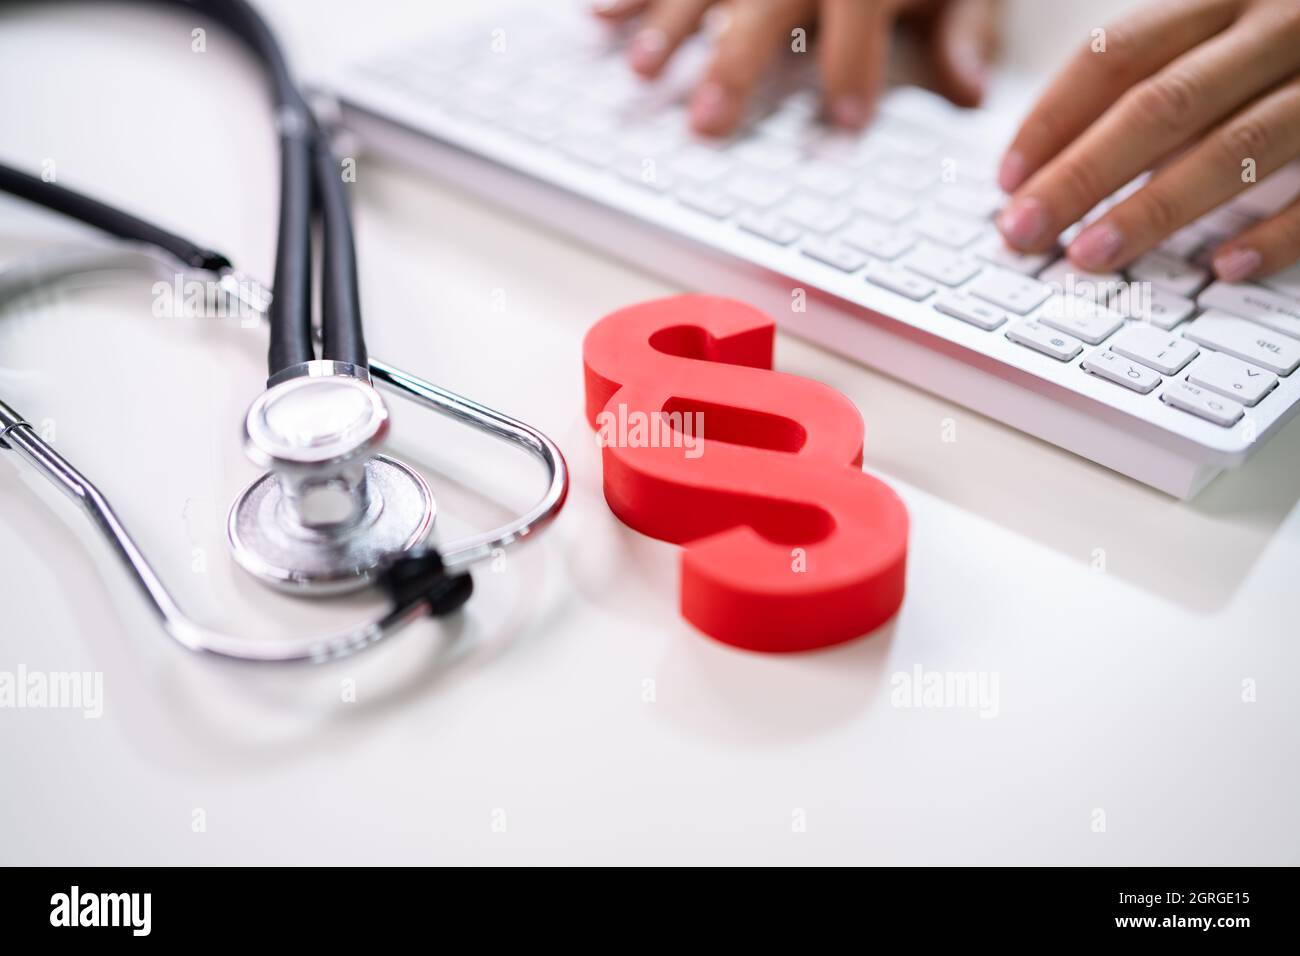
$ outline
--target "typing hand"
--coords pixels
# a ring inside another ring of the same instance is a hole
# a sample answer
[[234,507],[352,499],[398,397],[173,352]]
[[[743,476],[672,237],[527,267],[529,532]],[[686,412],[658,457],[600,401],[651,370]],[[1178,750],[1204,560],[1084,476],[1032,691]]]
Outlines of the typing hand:
[[[1013,197],[998,223],[1009,244],[1025,252],[1050,248],[1059,233],[1107,196],[1150,168],[1156,170],[1147,184],[1078,235],[1066,251],[1077,267],[1100,272],[1122,267],[1182,227],[1205,214],[1300,155],[1300,2],[1296,0],[1162,0],[1092,37],[1045,93],[1023,124],[1002,162],[1000,183]],[[1213,255],[1213,271],[1226,282],[1274,272],[1300,258],[1300,202],[1273,218],[1259,223],[1224,243]]]
[[[690,104],[691,125],[697,132],[719,136],[734,129],[759,78],[781,49],[792,42],[792,31],[816,23],[820,34],[818,53],[827,118],[837,126],[858,130],[867,122],[883,82],[889,44],[896,22],[918,27],[928,41],[939,89],[955,102],[972,106],[982,98],[986,66],[993,45],[997,0],[728,0],[728,23],[718,38],[711,63]],[[719,0],[594,0],[596,15],[614,21],[641,17],[628,52],[633,70],[651,78],[661,72],[677,47],[698,29],[705,15]]]

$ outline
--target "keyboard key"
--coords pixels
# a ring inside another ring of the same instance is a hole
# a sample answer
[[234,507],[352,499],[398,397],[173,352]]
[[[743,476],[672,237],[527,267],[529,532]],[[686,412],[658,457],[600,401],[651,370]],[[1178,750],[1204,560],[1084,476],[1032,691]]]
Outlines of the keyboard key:
[[861,184],[854,192],[851,201],[855,208],[871,217],[894,225],[911,216],[917,208],[914,202],[871,184]]
[[801,154],[798,148],[774,139],[756,138],[742,141],[729,151],[732,156],[748,164],[770,172],[781,172],[794,165],[800,158]]
[[1160,397],[1165,403],[1224,427],[1229,427],[1236,423],[1244,414],[1244,408],[1232,400],[1206,390],[1188,381],[1177,381],[1164,390]]
[[514,114],[507,118],[508,127],[527,139],[540,144],[550,144],[560,137],[563,131],[561,124],[556,118],[552,117],[523,114]]
[[1137,361],[1165,375],[1175,375],[1199,353],[1194,343],[1180,336],[1175,336],[1149,325],[1136,325],[1122,331],[1110,345],[1110,349],[1120,355]]
[[1191,225],[1176,232],[1157,247],[1159,251],[1177,259],[1188,261],[1193,261],[1205,244],[1205,237]]
[[1252,366],[1228,355],[1217,352],[1206,352],[1203,357],[1190,371],[1187,377],[1190,382],[1233,399],[1247,406],[1254,406],[1277,385],[1278,377],[1272,373]]
[[1239,196],[1235,203],[1243,212],[1260,217],[1270,217],[1289,205],[1293,200],[1300,196],[1300,162],[1293,162],[1252,186]]
[[973,249],[973,253],[981,259],[997,266],[1030,276],[1038,275],[1053,259],[1054,253],[1031,254],[1021,253],[1006,246],[1000,234],[994,232],[978,243]]
[[606,166],[612,163],[616,157],[616,149],[604,139],[582,135],[565,134],[558,142],[559,148],[570,157],[583,163],[595,166]]
[[828,161],[815,159],[803,163],[795,174],[797,182],[803,187],[826,197],[839,197],[848,192],[857,183],[857,178],[849,169]]
[[1272,275],[1258,280],[1262,284],[1277,292],[1296,300],[1300,300],[1300,262]]
[[1247,320],[1221,312],[1212,311],[1203,314],[1182,329],[1184,336],[1201,345],[1222,352],[1282,376],[1290,375],[1300,364],[1300,343]]
[[934,210],[925,210],[910,225],[918,234],[933,241],[952,248],[959,249],[968,245],[984,233],[985,227],[979,222],[950,215]]
[[799,194],[781,205],[776,212],[805,229],[820,234],[830,233],[844,226],[850,218],[850,213],[843,205],[826,199]]
[[805,242],[801,248],[803,254],[845,272],[854,272],[867,265],[867,258],[843,242],[822,237],[816,237]]
[[1201,308],[1220,310],[1255,322],[1295,339],[1300,339],[1300,303],[1270,290],[1253,285],[1215,282],[1201,293],[1197,301]]
[[836,238],[876,258],[888,261],[895,259],[914,245],[914,240],[903,231],[878,223],[856,218],[848,227],[836,234]]
[[741,215],[737,221],[741,229],[780,245],[790,245],[802,236],[802,231],[792,223],[777,215],[755,211],[747,211]]
[[951,212],[976,220],[988,220],[1002,207],[1005,200],[1000,191],[992,188],[983,188],[953,184],[940,187],[936,192],[935,200],[938,205]]
[[1132,284],[1111,300],[1110,307],[1116,311],[1166,331],[1170,330],[1191,315],[1197,309],[1193,301],[1171,293],[1158,286],[1142,284]]
[[1147,394],[1163,381],[1160,376],[1140,363],[1129,360],[1108,349],[1097,350],[1084,361],[1083,366],[1088,372],[1131,389],[1142,394]]
[[735,198],[749,206],[761,209],[770,208],[785,198],[792,190],[787,183],[765,174],[742,172],[729,179],[725,186],[726,191]]
[[865,278],[872,283],[916,301],[921,301],[934,292],[934,287],[923,279],[913,273],[888,263],[874,262],[868,267]]
[[1043,283],[1007,270],[989,268],[982,272],[967,291],[976,296],[1017,315],[1026,315],[1043,302],[1051,295],[1051,288]]
[[1157,250],[1144,255],[1128,267],[1128,275],[1133,281],[1148,282],[1172,294],[1184,297],[1194,296],[1209,281],[1210,273],[1205,269]]
[[1053,285],[1059,291],[1065,294],[1086,298],[1104,304],[1125,285],[1124,277],[1116,272],[1095,273],[1080,269],[1065,259],[1060,259],[1038,275],[1039,281]]
[[945,286],[954,287],[961,285],[978,273],[981,267],[978,263],[958,253],[930,243],[922,243],[901,259],[901,265],[914,271]]
[[740,207],[738,202],[715,187],[705,185],[687,184],[677,188],[676,195],[679,202],[692,209],[718,219],[725,219],[736,213]]
[[898,158],[876,163],[866,170],[877,182],[888,189],[915,194],[919,194],[929,190],[939,180],[938,172],[928,166],[919,165],[913,160]]
[[1011,327],[1006,334],[1007,338],[1016,343],[1028,347],[1060,361],[1070,361],[1082,351],[1082,343],[1076,339],[1033,320],[1024,320]]
[[660,164],[648,157],[624,156],[615,161],[614,170],[623,180],[656,192],[666,192],[673,186],[673,178],[661,168]]
[[701,147],[690,147],[673,157],[668,164],[671,171],[684,179],[705,183],[716,181],[726,175],[734,169],[734,163],[717,151]]
[[938,150],[940,143],[938,136],[919,125],[898,117],[885,115],[878,119],[869,130],[866,138],[876,141],[892,151],[900,153],[911,159],[925,159],[932,156]]
[[937,311],[976,326],[987,331],[995,330],[1007,321],[1006,313],[971,297],[955,292],[948,292],[936,299],[933,306]]
[[1099,344],[1122,326],[1124,320],[1121,315],[1089,299],[1077,296],[1053,295],[1036,317],[1039,321],[1058,330],[1070,333],[1093,345]]

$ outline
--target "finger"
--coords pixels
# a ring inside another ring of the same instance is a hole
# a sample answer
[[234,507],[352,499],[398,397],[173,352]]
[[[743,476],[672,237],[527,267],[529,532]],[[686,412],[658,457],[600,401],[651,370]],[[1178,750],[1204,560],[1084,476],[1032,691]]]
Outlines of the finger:
[[706,11],[713,4],[713,0],[655,0],[647,9],[641,26],[630,41],[628,55],[633,70],[649,79],[661,72],[673,53],[683,41],[697,30]]
[[1300,155],[1300,79],[1270,93],[1239,112],[1185,154],[1155,174],[1147,184],[1080,233],[1067,250],[1070,260],[1083,269],[1100,272],[1122,267],[1182,227],[1202,217],[1247,188],[1242,172],[1249,162],[1259,178],[1266,177]]
[[1272,274],[1300,261],[1300,200],[1297,200],[1276,215],[1257,224],[1220,246],[1213,256],[1212,263],[1216,277],[1227,282],[1239,282]]
[[999,0],[953,0],[940,9],[934,29],[933,53],[941,91],[953,102],[963,106],[976,106],[982,100],[987,84],[987,71],[995,53],[998,21],[1001,13]]
[[783,46],[791,31],[805,21],[814,8],[809,0],[757,0],[734,4],[729,22],[716,41],[712,60],[701,83],[692,96],[690,107],[691,123],[696,132],[711,135],[722,135],[730,132],[741,118],[746,103],[764,70]]
[[1093,33],[1067,66],[1050,85],[1027,116],[1003,158],[998,181],[1005,192],[1013,192],[1095,120],[1132,85],[1157,72],[1176,57],[1225,29],[1234,19],[1240,4],[1234,0],[1176,0],[1144,9],[1110,27]]
[[884,82],[894,5],[883,0],[822,0],[820,5],[819,56],[826,115],[834,125],[848,129],[861,129],[869,119]]
[[1155,76],[1135,86],[1083,134],[1020,188],[998,222],[1010,245],[1025,252],[1048,248],[1063,229],[1074,223],[1106,197],[1209,128],[1263,90],[1269,88],[1291,72],[1294,46],[1300,39],[1277,32],[1262,33],[1241,23],[1183,56]]
[[596,16],[613,21],[620,21],[642,12],[649,6],[651,0],[593,0],[591,7],[592,11]]

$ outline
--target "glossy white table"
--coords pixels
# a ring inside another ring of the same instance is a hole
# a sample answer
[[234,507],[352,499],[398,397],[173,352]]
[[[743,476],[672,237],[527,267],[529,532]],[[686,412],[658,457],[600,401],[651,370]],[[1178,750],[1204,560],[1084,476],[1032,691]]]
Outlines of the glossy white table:
[[[1018,433],[787,337],[778,342],[778,367],[828,382],[855,399],[867,421],[866,465],[898,489],[913,515],[908,599],[898,619],[872,637],[830,651],[791,657],[760,657],[712,643],[676,614],[676,549],[622,528],[601,499],[598,453],[581,416],[580,337],[607,310],[675,290],[628,267],[462,198],[415,174],[363,159],[354,193],[371,351],[460,391],[531,419],[562,444],[573,470],[573,493],[562,519],[538,544],[477,576],[478,593],[460,622],[415,626],[392,645],[323,669],[263,670],[191,658],[165,640],[72,505],[0,454],[0,671],[102,672],[103,716],[58,709],[0,709],[0,759],[7,781],[0,819],[0,863],[472,862],[1299,863],[1297,582],[1300,569],[1300,425],[1184,505]],[[149,279],[128,274],[84,288],[63,286],[31,298],[0,324],[0,394],[52,433],[58,448],[97,478],[182,599],[207,619],[258,632],[335,624],[366,609],[357,601],[315,609],[266,593],[230,565],[222,538],[228,501],[256,473],[239,452],[238,421],[262,381],[264,338],[233,323],[153,319]],[[214,30],[195,54],[187,17],[148,7],[46,3],[0,14],[0,122],[5,160],[34,169],[53,159],[60,178],[231,252],[255,275],[271,273],[277,166],[263,88],[249,57]],[[397,406],[394,451],[434,470],[443,535],[493,522],[532,495],[514,455]],[[438,22],[424,4],[353,4],[265,3],[299,64],[313,72]],[[1010,69],[1039,76],[1121,3],[1076,4],[1012,3]],[[995,676],[996,707],[899,707],[895,675],[915,670]],[[83,233],[7,199],[0,203],[0,255],[7,259]]]

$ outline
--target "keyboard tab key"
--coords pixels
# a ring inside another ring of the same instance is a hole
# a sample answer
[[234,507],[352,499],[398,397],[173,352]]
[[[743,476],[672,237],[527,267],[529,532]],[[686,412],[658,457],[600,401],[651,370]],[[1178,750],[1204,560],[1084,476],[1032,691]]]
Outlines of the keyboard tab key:
[[913,300],[920,301],[926,298],[935,291],[933,286],[912,272],[888,263],[874,262],[868,267],[865,277],[867,281]]
[[1272,373],[1252,366],[1228,355],[1217,352],[1207,352],[1189,372],[1187,379],[1194,384],[1218,393],[1247,406],[1254,406],[1278,384],[1278,377]]
[[1162,378],[1150,369],[1138,362],[1132,361],[1108,349],[1097,350],[1084,361],[1083,366],[1088,372],[1146,395],[1162,382]]
[[1173,335],[1148,325],[1135,325],[1121,332],[1110,345],[1111,350],[1125,357],[1139,362],[1165,375],[1175,375],[1197,355],[1199,350],[1194,343],[1180,336]]
[[1255,285],[1215,282],[1202,292],[1198,298],[1200,308],[1219,310],[1250,320],[1289,337],[1300,340],[1300,303],[1276,292]]
[[1051,288],[1045,284],[1011,271],[995,268],[987,268],[976,278],[967,291],[992,304],[1018,315],[1026,315],[1046,300],[1051,294]]
[[941,313],[961,320],[987,331],[996,330],[1009,319],[1005,312],[965,295],[955,292],[949,292],[941,296],[933,303],[933,307]]
[[1184,336],[1201,345],[1232,356],[1281,376],[1289,376],[1300,364],[1300,343],[1262,326],[1227,313],[1211,311],[1203,314],[1181,329]]
[[1227,398],[1206,390],[1188,381],[1177,381],[1164,390],[1159,397],[1167,404],[1224,427],[1231,427],[1243,416],[1244,410],[1241,405]]
[[1058,330],[1073,334],[1089,344],[1098,345],[1123,325],[1123,316],[1087,298],[1067,295],[1053,295],[1036,317],[1039,321]]
[[1011,327],[1006,334],[1007,338],[1016,343],[1030,348],[1060,361],[1070,361],[1082,351],[1082,343],[1074,338],[1033,320],[1024,320]]

